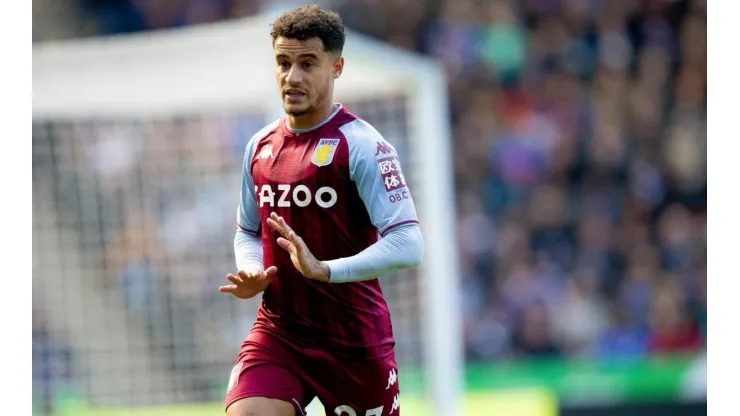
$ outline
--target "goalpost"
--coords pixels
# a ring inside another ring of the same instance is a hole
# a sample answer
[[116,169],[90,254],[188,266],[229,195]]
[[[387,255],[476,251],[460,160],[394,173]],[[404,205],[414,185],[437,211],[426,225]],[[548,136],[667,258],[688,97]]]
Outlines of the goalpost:
[[[96,407],[133,406],[216,400],[248,326],[241,316],[253,316],[254,302],[241,304],[207,295],[215,280],[233,268],[231,237],[244,138],[282,114],[275,83],[269,30],[273,15],[147,34],[35,44],[33,52],[34,183],[34,262],[42,269],[60,270],[54,285],[34,285],[35,311],[76,356],[71,375],[52,377],[51,385],[71,384]],[[346,70],[336,84],[336,99],[378,128],[400,151],[414,195],[427,248],[420,269],[381,279],[392,312],[402,387],[402,400],[423,385],[437,415],[460,415],[463,363],[461,308],[459,297],[451,139],[445,78],[439,65],[430,59],[396,49],[349,31],[345,48]]]

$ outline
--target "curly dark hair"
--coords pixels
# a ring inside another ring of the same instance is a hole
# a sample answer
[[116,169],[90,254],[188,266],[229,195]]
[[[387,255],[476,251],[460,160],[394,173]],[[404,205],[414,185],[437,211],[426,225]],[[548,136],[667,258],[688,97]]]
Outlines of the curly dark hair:
[[334,53],[341,54],[345,41],[345,27],[341,18],[337,12],[323,10],[317,5],[307,5],[288,12],[284,13],[272,23],[272,28],[271,35],[273,39],[273,43],[280,37],[302,40],[313,38],[320,38],[326,51]]

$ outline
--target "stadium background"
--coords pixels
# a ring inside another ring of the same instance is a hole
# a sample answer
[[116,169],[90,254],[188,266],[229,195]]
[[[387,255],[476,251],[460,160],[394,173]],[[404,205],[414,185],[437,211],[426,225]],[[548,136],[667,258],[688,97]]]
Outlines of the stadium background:
[[[461,268],[468,397],[492,407],[557,398],[562,415],[604,405],[623,414],[637,414],[636,406],[656,405],[648,413],[705,414],[706,276],[706,1],[640,0],[530,0],[517,2],[473,0],[348,0],[331,2],[350,28],[405,49],[428,55],[444,63],[449,82]],[[34,284],[33,342],[34,402],[37,414],[88,414],[94,408],[204,403],[185,407],[193,414],[212,414],[221,398],[234,352],[254,316],[254,303],[227,302],[214,291],[229,267],[235,195],[244,142],[266,120],[254,114],[228,114],[117,125],[105,123],[35,123],[33,138],[34,218],[34,274],[51,262],[77,272],[77,280],[61,274],[66,295],[54,300]],[[258,14],[273,2],[228,0],[33,0],[33,42],[144,31],[208,23]],[[402,111],[403,104],[385,101],[381,107],[356,103],[361,117]],[[402,374],[404,393],[424,390],[423,376],[412,368]],[[106,340],[93,333],[80,342],[74,319],[92,320]],[[124,343],[137,352],[124,357],[107,350],[103,341]],[[213,324],[222,316],[240,316],[227,331]],[[414,342],[407,342],[403,361],[414,363]],[[140,368],[164,367],[155,378],[137,373]],[[78,365],[82,356],[95,356],[96,367]],[[41,231],[56,228],[55,241],[46,242]],[[61,246],[49,260],[44,244]],[[402,136],[404,126],[384,125]],[[406,288],[411,303],[418,298]],[[112,382],[96,384],[101,376]]]

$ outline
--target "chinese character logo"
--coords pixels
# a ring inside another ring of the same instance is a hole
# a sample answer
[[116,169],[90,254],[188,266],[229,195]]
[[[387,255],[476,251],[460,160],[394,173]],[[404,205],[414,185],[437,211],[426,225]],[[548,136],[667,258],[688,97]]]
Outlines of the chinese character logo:
[[407,186],[404,175],[402,173],[400,164],[397,158],[395,156],[384,158],[378,160],[378,164],[381,175],[383,179],[384,185],[387,192],[390,192]]

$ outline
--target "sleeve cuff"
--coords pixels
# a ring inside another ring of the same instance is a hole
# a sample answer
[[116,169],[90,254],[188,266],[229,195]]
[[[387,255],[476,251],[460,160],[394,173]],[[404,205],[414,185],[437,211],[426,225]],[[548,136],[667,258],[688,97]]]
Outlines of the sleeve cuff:
[[395,223],[387,227],[380,231],[380,235],[383,236],[389,231],[398,227],[410,224],[419,224],[418,220],[414,219],[409,219],[411,220],[406,220]]
[[344,259],[336,259],[334,260],[330,260],[325,262],[330,270],[330,278],[329,283],[342,283],[346,282],[350,275],[348,267]]
[[251,230],[246,227],[245,227],[238,222],[236,223],[238,228],[239,229],[243,231],[254,235],[258,235],[260,234],[259,229],[255,231],[253,230]]

